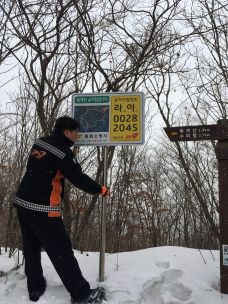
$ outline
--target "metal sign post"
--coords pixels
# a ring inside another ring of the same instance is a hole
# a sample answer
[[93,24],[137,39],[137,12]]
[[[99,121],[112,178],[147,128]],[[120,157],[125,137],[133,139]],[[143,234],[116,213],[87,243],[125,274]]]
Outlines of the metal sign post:
[[224,119],[225,120],[219,120],[217,125],[188,126],[180,127],[176,127],[164,128],[167,135],[172,142],[183,141],[210,140],[218,140],[216,148],[216,156],[218,160],[219,188],[219,210],[220,232],[220,289],[221,293],[228,294],[228,226],[228,120]]
[[[99,274],[99,281],[102,282],[104,281],[105,260],[105,251],[106,231],[106,197],[102,197],[102,205],[101,224],[101,229],[100,234],[101,232],[100,239],[100,255]],[[107,179],[108,159],[108,147],[106,146],[102,149],[104,149],[103,154],[103,185],[106,186],[107,186]]]

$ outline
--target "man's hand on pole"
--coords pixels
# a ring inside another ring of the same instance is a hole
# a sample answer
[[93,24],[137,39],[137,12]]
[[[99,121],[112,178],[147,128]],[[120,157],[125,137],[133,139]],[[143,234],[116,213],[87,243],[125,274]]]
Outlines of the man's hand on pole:
[[102,193],[101,191],[100,195],[105,197],[109,197],[110,191],[108,187],[103,186],[101,187],[102,189]]

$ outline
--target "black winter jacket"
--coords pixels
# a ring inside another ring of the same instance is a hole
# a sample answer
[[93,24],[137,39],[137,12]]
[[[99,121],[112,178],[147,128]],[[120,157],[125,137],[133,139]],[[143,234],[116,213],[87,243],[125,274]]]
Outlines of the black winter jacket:
[[64,177],[66,177],[72,184],[88,193],[92,194],[101,193],[102,190],[100,185],[98,184],[87,175],[83,173],[81,167],[75,158],[73,153],[69,147],[70,146],[69,142],[73,144],[74,143],[62,133],[60,137],[58,133],[57,134],[39,138],[33,145],[27,164],[27,170],[23,178],[16,195],[14,203],[14,207],[18,208],[22,207],[37,211],[46,212],[51,217],[59,217],[61,212],[61,204],[64,194]]

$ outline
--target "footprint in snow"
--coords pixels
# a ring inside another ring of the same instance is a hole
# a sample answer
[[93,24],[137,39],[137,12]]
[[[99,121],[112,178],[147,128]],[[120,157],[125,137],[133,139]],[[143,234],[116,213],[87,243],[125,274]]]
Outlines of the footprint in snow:
[[167,261],[157,261],[156,263],[155,261],[155,265],[159,268],[161,268],[168,269],[169,267],[169,262]]
[[184,272],[180,270],[167,270],[161,274],[161,276],[152,279],[148,281],[144,284],[143,289],[137,301],[124,301],[123,304],[179,304],[183,303],[188,304],[195,304],[194,302],[190,301],[192,290],[190,289],[179,281],[178,280],[183,274]]
[[[189,288],[177,280],[183,275],[184,272],[180,270],[168,270],[163,272],[160,277],[155,278],[149,281],[144,284],[143,289],[138,302],[141,304],[177,304],[184,303],[189,300],[190,300],[192,292]],[[190,304],[194,304],[193,302]]]
[[16,286],[16,282],[12,281],[7,283],[6,283],[5,287],[4,285],[3,296],[5,298],[10,297],[11,294],[14,290]]

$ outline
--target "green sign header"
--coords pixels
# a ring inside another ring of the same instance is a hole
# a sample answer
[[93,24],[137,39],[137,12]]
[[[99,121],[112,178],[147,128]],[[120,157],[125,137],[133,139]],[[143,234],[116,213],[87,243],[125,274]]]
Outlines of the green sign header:
[[109,103],[109,98],[111,97],[107,96],[84,96],[80,95],[82,96],[75,97],[75,103],[78,104],[95,103]]

